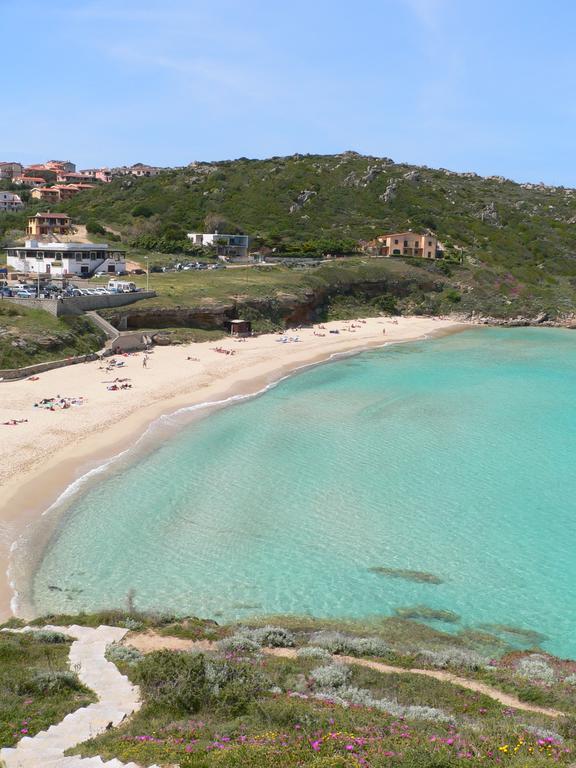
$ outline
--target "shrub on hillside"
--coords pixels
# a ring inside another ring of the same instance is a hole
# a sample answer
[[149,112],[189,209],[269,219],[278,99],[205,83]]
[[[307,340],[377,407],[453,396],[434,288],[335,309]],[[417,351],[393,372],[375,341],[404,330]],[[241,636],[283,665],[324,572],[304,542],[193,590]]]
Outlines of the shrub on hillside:
[[142,660],[136,668],[136,681],[140,686],[147,699],[193,713],[199,710],[207,698],[207,684],[205,672],[205,661],[203,656],[162,650],[151,653]]
[[258,653],[262,650],[260,644],[243,634],[236,634],[218,641],[217,646],[222,653],[229,654],[253,654]]
[[361,638],[350,636],[340,632],[323,630],[315,633],[310,638],[310,643],[319,647],[323,648],[333,654],[360,656],[383,656],[389,652],[389,647],[384,641],[377,637]]
[[342,664],[329,664],[315,669],[311,671],[310,676],[317,688],[327,689],[334,689],[346,685],[351,675],[350,669],[346,666]]
[[316,659],[328,662],[332,659],[332,654],[327,650],[323,648],[315,646],[308,646],[297,649],[297,657],[304,659]]
[[264,647],[293,647],[295,643],[294,636],[291,632],[281,627],[267,625],[263,627],[253,628],[242,628],[236,632],[236,636],[244,636]]
[[40,630],[33,633],[33,637],[37,640],[45,643],[60,644],[71,642],[72,638],[60,632],[49,630]]
[[233,664],[225,661],[208,660],[201,654],[182,653],[169,651],[158,651],[147,656],[136,667],[137,681],[140,685],[147,699],[191,713],[197,712],[201,708],[206,707],[224,711],[234,716],[242,714],[260,693],[270,687],[269,681],[249,664]]
[[44,695],[56,693],[68,690],[82,690],[82,685],[76,674],[68,671],[38,671],[29,679],[22,682],[18,685],[18,693],[23,694]]
[[86,223],[86,229],[89,234],[103,235],[107,235],[107,230],[98,222],[94,220],[88,220]]
[[451,667],[457,667],[468,670],[477,670],[482,668],[487,665],[489,660],[474,651],[457,648],[448,648],[440,650],[422,650],[417,653],[417,659],[424,663],[437,668],[443,669]]
[[143,659],[143,655],[135,647],[128,645],[123,645],[119,643],[112,643],[107,646],[106,653],[106,659],[114,663],[125,663],[132,666],[138,663]]
[[370,691],[351,686],[343,686],[336,689],[328,690],[315,694],[315,698],[326,701],[346,707],[353,706],[375,709],[390,714],[395,717],[405,718],[411,720],[425,720],[437,722],[450,722],[451,718],[440,709],[426,706],[414,705],[402,705],[394,700],[374,698]]
[[154,210],[147,204],[142,203],[135,206],[132,210],[132,216],[137,217],[149,218],[154,215]]
[[555,682],[556,676],[554,669],[548,663],[545,657],[539,654],[533,654],[524,657],[518,662],[517,669],[517,673],[523,677],[535,682],[541,682],[550,684]]
[[120,626],[124,627],[131,631],[138,631],[144,628],[144,622],[134,619],[130,617],[127,617],[120,622]]
[[229,715],[236,716],[243,714],[261,693],[270,686],[270,681],[260,672],[248,664],[231,664],[227,662],[206,661],[206,679],[209,689],[209,695],[215,708],[224,711]]

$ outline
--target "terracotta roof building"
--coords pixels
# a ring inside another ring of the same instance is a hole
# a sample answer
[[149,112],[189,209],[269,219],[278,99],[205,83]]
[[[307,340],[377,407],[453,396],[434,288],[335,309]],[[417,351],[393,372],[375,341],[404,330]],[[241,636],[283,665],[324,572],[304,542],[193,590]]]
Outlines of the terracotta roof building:
[[55,234],[62,235],[69,234],[71,229],[71,217],[63,213],[53,213],[49,212],[39,212],[29,218],[26,231],[26,235],[34,238],[50,236]]
[[421,234],[410,230],[404,232],[384,234],[367,243],[365,249],[370,255],[383,257],[398,256],[416,257],[432,259],[440,257],[442,252],[437,237],[431,234]]

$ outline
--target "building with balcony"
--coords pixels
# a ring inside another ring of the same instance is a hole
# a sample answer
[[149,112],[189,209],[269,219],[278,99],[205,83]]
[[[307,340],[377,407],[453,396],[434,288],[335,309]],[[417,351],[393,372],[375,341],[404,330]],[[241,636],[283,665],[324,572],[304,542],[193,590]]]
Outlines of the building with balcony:
[[13,178],[13,182],[18,185],[29,187],[33,188],[46,185],[45,179],[41,177],[30,176],[24,175],[18,175]]
[[56,183],[58,172],[55,168],[50,168],[42,164],[27,166],[24,170],[23,175],[35,177],[40,177],[44,179],[45,183]]
[[31,197],[35,199],[42,200],[56,204],[60,202],[71,198],[83,191],[93,188],[93,185],[84,183],[79,184],[55,185],[48,187],[36,187],[31,193]]
[[21,175],[23,171],[23,167],[20,163],[16,162],[0,162],[0,179],[13,180],[17,176]]
[[11,192],[0,191],[0,211],[15,211],[20,210],[24,208],[24,204],[21,199],[18,195]]
[[66,235],[70,233],[71,229],[71,217],[66,214],[60,213],[52,213],[48,211],[43,213],[39,212],[29,218],[26,231],[26,235],[35,239],[57,235]]
[[436,235],[424,234],[411,231],[397,233],[384,234],[369,242],[365,246],[366,252],[373,256],[387,257],[396,256],[415,257],[431,259],[441,258],[442,251]]
[[60,202],[60,194],[59,189],[55,186],[50,187],[38,186],[31,191],[31,198],[35,200],[43,200],[43,201],[56,204]]
[[125,252],[115,248],[111,249],[108,244],[84,243],[48,243],[35,240],[27,240],[24,246],[11,247],[6,249],[7,265],[16,271],[30,275],[50,275],[56,277],[76,276],[89,277],[98,271],[105,272],[109,274],[124,274],[126,270],[126,263]]
[[244,262],[252,260],[249,253],[250,243],[250,239],[249,235],[228,234],[217,233],[188,233],[187,237],[191,240],[194,245],[214,249],[216,255],[221,259],[225,261],[235,261]]
[[59,172],[65,172],[74,173],[76,170],[76,165],[68,160],[50,160],[45,163],[45,167],[55,170]]
[[57,179],[57,183],[73,184],[76,183],[84,183],[88,181],[88,179],[82,173],[78,172],[58,171]]
[[111,182],[113,178],[113,174],[111,170],[107,168],[95,168],[93,169],[83,169],[79,171],[86,182],[98,182],[107,183]]

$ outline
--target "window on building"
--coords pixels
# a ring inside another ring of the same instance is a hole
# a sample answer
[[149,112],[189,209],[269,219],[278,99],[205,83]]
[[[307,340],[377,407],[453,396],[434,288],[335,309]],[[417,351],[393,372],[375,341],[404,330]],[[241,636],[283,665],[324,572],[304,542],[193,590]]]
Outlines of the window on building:
[[393,255],[400,255],[400,250],[398,249],[394,249],[393,251]]
[[396,239],[394,242],[395,245],[398,245],[399,243],[400,242]]
[[428,244],[430,248],[432,245],[432,241],[429,241]]
[[428,258],[431,258],[432,254],[432,252],[430,251],[428,251]]
[[96,254],[95,252],[91,252],[90,255],[90,259],[93,261],[97,260],[96,259]]
[[76,262],[80,262],[82,259],[82,255],[80,252],[76,252],[75,255],[75,260]]
[[408,247],[408,242],[406,239],[404,242],[404,247]]

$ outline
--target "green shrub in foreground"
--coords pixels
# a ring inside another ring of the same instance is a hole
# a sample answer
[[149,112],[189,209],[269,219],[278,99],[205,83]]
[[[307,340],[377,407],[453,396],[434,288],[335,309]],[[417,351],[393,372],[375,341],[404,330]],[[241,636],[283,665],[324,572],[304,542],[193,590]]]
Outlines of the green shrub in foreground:
[[145,657],[135,668],[135,679],[140,685],[146,698],[158,704],[188,713],[195,713],[204,708],[227,712],[235,716],[244,712],[255,698],[269,687],[270,682],[259,670],[246,663],[232,663],[223,660],[207,659],[203,654],[178,653],[167,651],[157,651]]

